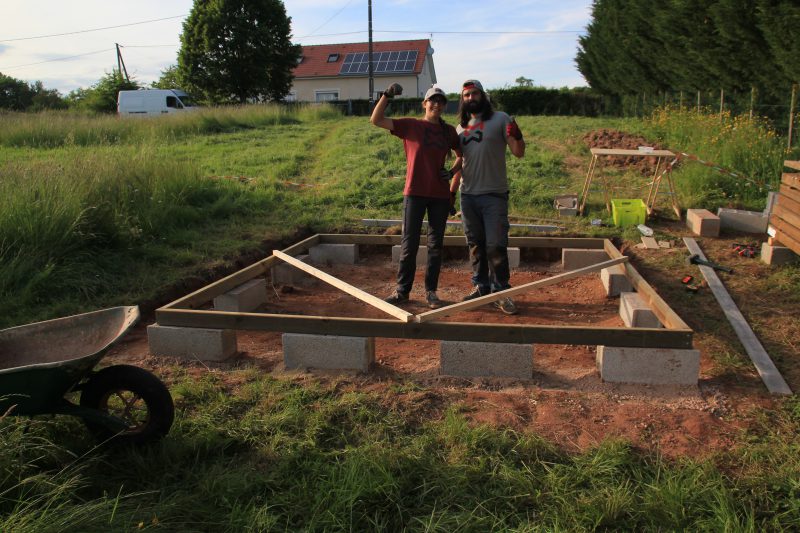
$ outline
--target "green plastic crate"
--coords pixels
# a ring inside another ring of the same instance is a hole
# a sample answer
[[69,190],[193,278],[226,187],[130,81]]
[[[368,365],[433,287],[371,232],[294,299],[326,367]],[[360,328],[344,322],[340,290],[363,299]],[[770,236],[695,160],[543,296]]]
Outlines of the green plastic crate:
[[611,199],[612,209],[612,216],[614,225],[621,227],[635,225],[644,224],[646,220],[646,206],[642,199]]

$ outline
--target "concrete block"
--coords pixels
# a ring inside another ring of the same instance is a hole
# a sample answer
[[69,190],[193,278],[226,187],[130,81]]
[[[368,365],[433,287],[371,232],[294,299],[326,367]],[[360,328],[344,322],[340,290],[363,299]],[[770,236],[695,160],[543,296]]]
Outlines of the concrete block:
[[600,272],[601,281],[606,290],[607,296],[610,297],[614,297],[624,292],[633,292],[633,288],[630,281],[625,272],[625,269],[623,265],[619,264],[602,270]]
[[520,264],[520,249],[516,247],[507,248],[507,252],[509,263],[509,267],[513,269],[514,268],[518,268]]
[[[282,261],[271,268],[271,279],[273,284],[278,285],[312,285],[316,283],[318,279],[293,266]],[[310,255],[299,255],[295,258],[305,263],[310,263]]]
[[561,217],[573,217],[577,216],[578,210],[577,208],[558,207],[558,216]]
[[661,385],[696,385],[699,375],[700,351],[692,349],[675,349],[641,348],[598,346],[596,356],[597,367],[603,381],[610,382]]
[[767,217],[770,217],[776,203],[778,199],[779,193],[770,191],[772,192],[768,192],[768,198],[767,196],[766,206],[763,212]]
[[639,294],[634,292],[622,292],[620,295],[620,315],[627,327],[658,328],[662,327],[661,323]]
[[705,237],[715,237],[719,236],[720,226],[720,218],[706,209],[687,209],[686,222],[690,230],[697,235]]
[[770,245],[766,242],[762,243],[760,258],[761,256],[761,261],[769,265],[775,265],[777,266],[791,263],[797,260],[798,256],[790,249],[782,246]]
[[175,327],[154,324],[148,326],[147,331],[150,354],[155,355],[193,359],[204,361],[223,361],[234,355],[237,350],[236,334],[234,330]]
[[373,337],[354,337],[284,333],[282,337],[285,367],[289,369],[308,368],[368,371],[374,361],[375,343]]
[[720,219],[721,228],[745,233],[762,234],[766,233],[769,217],[769,215],[763,212],[759,212],[722,208],[718,208],[718,215]]
[[521,379],[532,379],[533,371],[533,346],[529,344],[519,344],[455,341],[440,341],[440,374],[453,376],[472,377],[509,377]]
[[[419,246],[416,258],[416,265],[423,266],[427,264],[427,246]],[[393,245],[392,248],[392,261],[394,264],[398,264],[400,260],[401,249],[401,245]]]
[[358,260],[358,248],[356,244],[320,244],[309,248],[311,262],[319,264],[355,264]]
[[564,248],[562,251],[562,263],[564,271],[569,271],[574,270],[609,260],[610,258],[604,250],[600,249],[576,249]]
[[254,310],[266,302],[266,280],[263,278],[256,278],[219,296],[215,297],[213,301],[215,310],[237,312],[249,312]]

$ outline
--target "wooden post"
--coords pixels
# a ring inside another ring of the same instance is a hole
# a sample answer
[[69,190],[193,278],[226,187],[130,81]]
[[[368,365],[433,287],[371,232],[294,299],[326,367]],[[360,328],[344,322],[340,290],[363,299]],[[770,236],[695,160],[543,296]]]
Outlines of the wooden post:
[[798,84],[792,84],[792,93],[790,107],[789,120],[788,139],[788,143],[787,148],[791,149],[793,142],[793,126],[795,110],[797,96],[797,92]]
[[684,92],[682,89],[679,94],[679,108],[682,112],[683,108]]
[[700,113],[701,95],[701,93],[699,89],[697,92],[697,110],[698,114]]
[[752,120],[754,115],[754,107],[756,96],[756,91],[757,91],[755,86],[751,86],[751,95],[750,110],[749,117],[750,115],[750,120]]
[[723,120],[724,100],[724,89],[720,88],[720,108],[719,112],[720,114],[720,122],[724,121]]

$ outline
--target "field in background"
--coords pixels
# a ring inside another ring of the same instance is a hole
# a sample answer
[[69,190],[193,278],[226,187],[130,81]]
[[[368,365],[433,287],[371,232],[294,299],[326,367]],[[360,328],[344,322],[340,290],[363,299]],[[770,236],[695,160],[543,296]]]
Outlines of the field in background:
[[[199,378],[177,367],[171,388],[179,408],[178,422],[166,442],[149,450],[93,450],[76,457],[90,446],[77,421],[0,419],[0,531],[35,531],[160,529],[190,530],[402,529],[440,531],[625,529],[630,530],[788,530],[800,528],[800,456],[796,436],[800,423],[800,403],[791,398],[762,413],[756,429],[742,436],[740,447],[703,461],[671,461],[615,441],[579,454],[568,454],[531,434],[469,426],[457,406],[444,408],[414,383],[397,384],[397,394],[419,395],[419,408],[407,412],[371,392],[353,392],[346,379],[320,383],[265,378],[255,369],[233,371],[226,384],[213,370]],[[296,235],[327,231],[362,231],[361,218],[399,218],[405,165],[401,141],[360,118],[345,118],[325,107],[285,109],[255,106],[143,121],[77,117],[64,114],[6,115],[0,140],[0,328],[112,305],[159,301],[183,279],[213,277],[243,257],[264,257],[275,243],[296,240]],[[517,117],[529,145],[525,159],[510,161],[512,212],[521,221],[554,220],[553,196],[580,190],[590,158],[582,136],[596,128],[625,130],[735,169],[774,186],[779,177],[785,142],[760,123],[672,111],[645,120],[560,117]],[[709,299],[688,300],[670,281],[682,267],[682,258],[645,256],[637,266],[694,329],[722,373],[748,365]],[[675,173],[683,207],[762,207],[767,192],[689,163]],[[777,314],[787,331],[798,331],[800,268],[765,269],[754,283],[731,279],[755,296],[744,310],[761,325]],[[565,234],[615,236],[635,241],[639,232],[589,226],[590,218],[610,218],[594,193],[587,218],[560,220]],[[785,360],[797,357],[797,335],[770,332],[768,349]],[[610,169],[631,184],[632,195],[649,177]]]

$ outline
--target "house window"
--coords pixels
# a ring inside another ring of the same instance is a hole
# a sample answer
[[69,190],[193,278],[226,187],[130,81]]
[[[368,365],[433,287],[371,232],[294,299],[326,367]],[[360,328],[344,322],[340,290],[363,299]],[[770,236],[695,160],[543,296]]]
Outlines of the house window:
[[290,91],[286,96],[284,100],[287,102],[293,102],[297,101],[297,95],[295,91]]
[[301,64],[304,58],[302,55],[298,57],[297,62],[298,65]]
[[323,102],[337,100],[339,99],[339,94],[338,90],[327,90],[323,91],[315,91],[316,98],[316,102]]
[[339,54],[337,53],[332,53],[328,55],[327,62],[330,63],[338,61],[339,57]]

